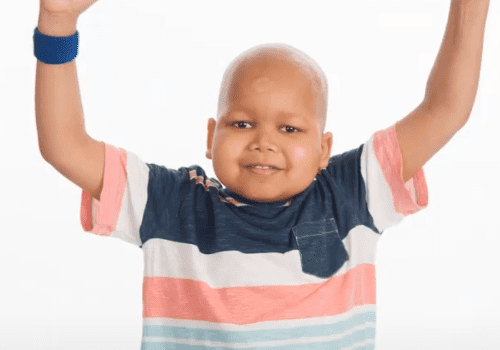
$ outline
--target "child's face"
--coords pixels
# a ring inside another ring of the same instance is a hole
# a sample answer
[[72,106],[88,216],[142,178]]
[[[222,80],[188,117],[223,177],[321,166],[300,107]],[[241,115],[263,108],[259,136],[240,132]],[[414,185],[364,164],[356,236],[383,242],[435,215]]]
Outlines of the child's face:
[[[271,202],[287,199],[302,192],[310,186],[320,169],[327,167],[331,149],[332,136],[330,132],[321,135],[320,124],[316,116],[316,102],[311,85],[311,80],[304,72],[289,64],[252,61],[246,70],[237,74],[229,87],[230,92],[217,122],[211,117],[208,123],[207,158],[213,160],[214,171],[219,181],[230,190],[248,199],[260,202]],[[248,167],[249,163],[270,164],[280,168],[269,174],[258,174],[256,170]]]

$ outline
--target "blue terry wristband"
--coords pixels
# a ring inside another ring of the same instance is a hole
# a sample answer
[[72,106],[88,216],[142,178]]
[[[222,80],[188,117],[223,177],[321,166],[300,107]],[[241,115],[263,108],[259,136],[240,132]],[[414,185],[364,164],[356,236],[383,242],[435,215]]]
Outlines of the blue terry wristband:
[[49,64],[63,64],[71,61],[78,55],[78,30],[74,35],[66,37],[55,37],[42,34],[36,26],[33,37],[34,43],[34,56],[40,61]]

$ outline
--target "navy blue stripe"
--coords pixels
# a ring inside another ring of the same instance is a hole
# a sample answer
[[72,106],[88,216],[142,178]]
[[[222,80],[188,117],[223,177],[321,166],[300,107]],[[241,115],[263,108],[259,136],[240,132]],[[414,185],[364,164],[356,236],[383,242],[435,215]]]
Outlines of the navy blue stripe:
[[[358,148],[330,158],[328,167],[321,172],[307,189],[295,197],[289,207],[282,206],[283,201],[238,207],[221,201],[219,196],[226,197],[232,195],[230,191],[222,186],[216,179],[209,179],[203,169],[196,165],[175,170],[149,163],[148,199],[140,229],[140,236],[143,244],[151,238],[160,238],[176,242],[196,245],[204,255],[227,251],[237,251],[248,254],[257,253],[283,253],[298,249],[291,229],[305,222],[315,222],[333,219],[337,226],[340,239],[344,239],[350,230],[359,225],[364,225],[378,233],[367,207],[365,184],[360,172],[360,159],[364,144]],[[205,181],[210,180],[221,185],[221,188],[209,187],[207,192],[204,186],[189,178],[189,173],[192,169]]]

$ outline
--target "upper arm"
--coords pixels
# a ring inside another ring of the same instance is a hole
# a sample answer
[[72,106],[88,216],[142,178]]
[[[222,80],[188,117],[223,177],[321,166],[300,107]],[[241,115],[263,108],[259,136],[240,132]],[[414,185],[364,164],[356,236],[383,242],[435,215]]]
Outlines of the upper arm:
[[63,156],[59,156],[59,158],[50,159],[46,159],[56,170],[83,190],[87,192],[93,197],[99,200],[103,185],[105,161],[105,146],[104,142],[97,141],[89,137],[84,139],[85,141],[81,143],[73,145],[67,149]]
[[406,117],[395,124],[398,142],[401,152],[403,164],[403,180],[405,183],[415,175],[419,169],[451,139],[455,134],[459,130],[464,126],[466,118],[456,115],[451,111],[443,107],[430,107],[426,104],[422,103]]

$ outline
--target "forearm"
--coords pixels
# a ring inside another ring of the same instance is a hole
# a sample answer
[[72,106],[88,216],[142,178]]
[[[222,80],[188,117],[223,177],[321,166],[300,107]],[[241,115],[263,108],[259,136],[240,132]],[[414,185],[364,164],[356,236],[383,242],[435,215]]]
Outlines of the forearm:
[[[46,64],[37,60],[35,95],[35,105],[39,147],[43,158],[50,162],[55,161],[76,145],[83,141],[86,136],[75,61],[62,64]],[[46,14],[40,12],[38,30],[43,34],[51,36],[72,36],[76,31],[76,19]]]
[[464,124],[472,111],[477,92],[481,65],[485,27],[489,4],[489,0],[452,0],[446,29],[439,53],[432,70],[428,81],[425,97],[425,103],[431,108],[444,108],[464,118]]

